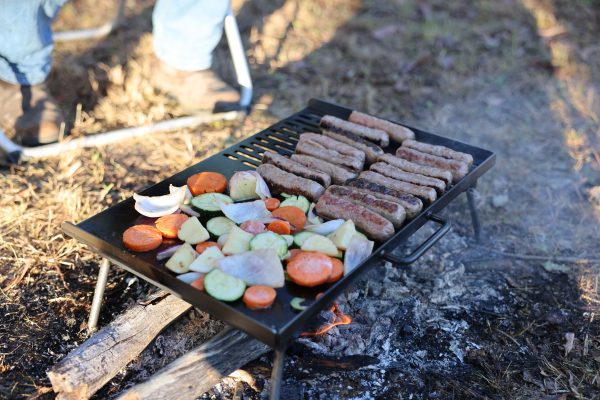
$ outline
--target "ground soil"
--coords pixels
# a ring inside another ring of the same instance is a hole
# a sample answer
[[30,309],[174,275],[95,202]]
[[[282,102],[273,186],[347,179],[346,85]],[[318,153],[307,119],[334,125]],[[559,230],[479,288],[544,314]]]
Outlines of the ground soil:
[[[215,124],[181,132],[155,135],[107,147],[70,152],[50,159],[3,167],[0,174],[0,398],[20,398],[36,395],[52,398],[45,372],[86,338],[86,324],[99,258],[61,233],[59,226],[64,220],[77,222],[295,112],[315,96],[493,150],[498,156],[497,166],[480,180],[476,195],[483,225],[482,243],[474,242],[465,199],[455,202],[443,214],[455,227],[428,255],[408,269],[384,265],[340,299],[341,308],[356,321],[309,342],[302,340],[292,349],[285,374],[288,398],[453,398],[532,399],[600,398],[600,245],[600,44],[600,3],[595,0],[512,0],[471,2],[421,1],[270,1],[234,1],[249,56],[256,91],[254,111],[243,122]],[[177,104],[151,86],[151,1],[127,1],[126,24],[111,36],[92,43],[58,44],[49,84],[65,111],[72,136],[181,116]],[[139,381],[171,359],[163,353],[163,341],[178,334],[176,328],[166,333],[96,396],[104,399]],[[111,271],[101,325],[149,291],[149,286],[117,269]],[[227,379],[203,398],[260,398],[268,391],[269,358],[263,357],[246,368],[255,379],[254,386]],[[56,23],[57,29],[94,25],[111,13],[110,7],[94,13],[90,0],[70,1]],[[230,80],[233,74],[224,42],[216,52],[215,68]],[[191,320],[205,324],[208,316],[195,312],[174,328]],[[181,352],[198,342],[188,340]]]

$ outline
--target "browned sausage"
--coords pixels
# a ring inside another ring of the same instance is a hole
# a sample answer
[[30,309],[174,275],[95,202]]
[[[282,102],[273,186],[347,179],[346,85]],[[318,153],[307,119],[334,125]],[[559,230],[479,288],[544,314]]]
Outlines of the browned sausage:
[[309,168],[277,153],[269,151],[265,151],[262,159],[262,163],[275,165],[277,167],[285,171],[317,182],[327,188],[331,183],[331,177],[327,174],[314,169]]
[[369,164],[376,162],[377,158],[384,153],[382,149],[378,146],[373,143],[363,139],[360,137],[348,132],[344,131],[336,132],[328,130],[323,130],[323,135],[332,138],[349,145],[354,147],[364,152],[366,159]]
[[391,122],[356,111],[353,111],[348,119],[352,122],[372,128],[382,130],[388,133],[389,137],[393,140],[400,143],[407,139],[414,139],[415,135],[413,131],[403,126],[395,124]]
[[428,202],[432,202],[436,200],[437,196],[436,191],[429,187],[421,186],[398,180],[387,177],[372,171],[364,171],[358,177],[386,186],[398,191],[413,195]]
[[432,166],[438,168],[449,170],[452,174],[454,183],[455,182],[463,178],[468,172],[468,167],[466,163],[454,160],[452,160],[425,153],[406,147],[400,146],[396,152],[396,156],[419,164]]
[[405,171],[432,177],[443,180],[448,186],[452,181],[452,174],[450,171],[437,168],[426,165],[417,164],[390,154],[386,153],[380,156],[379,155],[379,160],[385,162]]
[[346,182],[346,186],[354,188],[380,198],[396,202],[403,206],[405,209],[407,218],[410,219],[414,218],[422,209],[423,205],[422,201],[418,198],[395,190],[382,185],[358,178]]
[[332,131],[338,133],[345,131],[374,142],[378,145],[384,148],[389,145],[389,136],[387,132],[379,129],[374,129],[335,117],[330,115],[326,115],[320,119],[320,125],[322,129]]
[[453,150],[444,146],[434,145],[413,140],[407,140],[402,143],[402,146],[414,149],[422,152],[440,157],[457,160],[463,162],[467,164],[467,166],[471,166],[473,162],[473,158],[470,154]]
[[255,169],[275,193],[284,193],[294,195],[302,195],[313,201],[315,201],[322,195],[325,190],[323,186],[316,182],[284,171],[271,164],[262,164]]
[[338,184],[342,184],[351,179],[356,178],[358,174],[338,165],[308,155],[300,154],[292,154],[291,159],[309,168],[326,173],[331,176],[332,182]]
[[378,162],[370,166],[370,170],[377,172],[383,175],[394,179],[411,183],[418,185],[431,187],[431,188],[435,189],[438,194],[442,194],[446,188],[446,184],[442,180],[414,173],[406,172],[389,164],[382,162]]
[[352,170],[357,171],[362,170],[364,163],[359,159],[346,155],[340,153],[334,150],[330,150],[315,142],[308,139],[304,139],[301,137],[296,147],[296,153],[306,154],[332,163],[340,165]]
[[301,134],[300,138],[310,139],[310,140],[320,144],[328,149],[333,150],[345,155],[351,156],[358,159],[364,163],[365,160],[365,156],[364,152],[352,146],[321,134],[307,132]]

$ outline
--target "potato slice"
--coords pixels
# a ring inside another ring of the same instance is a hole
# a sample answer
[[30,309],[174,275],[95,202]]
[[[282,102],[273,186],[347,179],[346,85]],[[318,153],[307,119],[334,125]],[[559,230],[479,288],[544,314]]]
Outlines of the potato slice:
[[201,223],[197,217],[190,217],[183,223],[178,232],[178,238],[183,241],[190,244],[195,244],[203,242],[211,238],[208,232]]
[[250,241],[253,237],[252,234],[247,232],[236,226],[233,226],[229,232],[226,240],[222,250],[223,253],[229,255],[242,253],[250,250]]
[[324,236],[315,234],[316,235],[311,236],[306,239],[301,247],[302,250],[307,251],[313,251],[322,253],[331,256],[337,256],[338,250],[335,244],[331,240]]
[[328,236],[334,244],[341,250],[346,250],[347,247],[352,237],[356,232],[355,226],[352,220],[347,220],[337,229],[332,234]]
[[193,271],[207,273],[214,269],[216,265],[215,262],[220,259],[225,257],[221,250],[216,246],[212,246],[205,249],[194,261],[189,267],[189,271]]
[[190,244],[185,243],[173,254],[165,264],[167,268],[176,273],[180,274],[185,273],[189,271],[189,267],[194,261],[198,254]]

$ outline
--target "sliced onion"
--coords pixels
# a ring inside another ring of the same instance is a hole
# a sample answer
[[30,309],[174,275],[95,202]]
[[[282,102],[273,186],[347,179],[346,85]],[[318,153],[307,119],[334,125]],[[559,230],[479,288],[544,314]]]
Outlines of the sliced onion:
[[200,213],[199,213],[195,211],[188,205],[184,205],[186,204],[182,205],[179,208],[182,212],[190,216],[195,217],[200,217]]
[[256,176],[256,194],[262,199],[268,198],[271,197],[271,194],[267,184],[259,173],[255,171],[247,171],[249,172]]
[[170,189],[171,193],[167,195],[157,196],[143,196],[138,194],[134,194],[133,197],[135,201],[135,209],[141,214],[148,217],[160,217],[174,213],[184,201],[186,192],[184,186],[179,188]]
[[318,225],[322,223],[323,223],[323,221],[314,211],[316,204],[311,202],[309,209],[307,213],[307,221],[308,221],[310,225]]
[[362,236],[354,234],[352,237],[346,249],[344,257],[344,276],[350,272],[360,264],[364,260],[371,255],[374,246],[374,242],[363,238]]
[[205,275],[204,273],[196,272],[189,272],[178,276],[176,278],[186,283],[190,284],[197,280]]
[[342,225],[346,221],[342,219],[337,219],[335,220],[331,220],[321,224],[317,225],[310,225],[305,227],[304,230],[319,234],[325,236],[332,233]]
[[156,258],[159,261],[170,257],[183,245],[175,245],[170,247],[169,247],[157,253]]
[[271,214],[267,209],[264,200],[256,200],[251,202],[247,202],[230,204],[221,204],[220,207],[226,217],[239,224],[249,220],[266,218],[271,216]]

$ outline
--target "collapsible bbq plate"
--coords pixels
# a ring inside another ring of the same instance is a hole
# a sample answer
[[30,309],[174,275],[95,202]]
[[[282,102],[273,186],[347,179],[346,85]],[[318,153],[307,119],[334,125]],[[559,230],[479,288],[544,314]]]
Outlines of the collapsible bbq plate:
[[[276,349],[285,348],[287,344],[309,319],[330,303],[353,281],[382,258],[406,264],[413,262],[450,229],[449,224],[434,215],[460,194],[476,184],[478,178],[493,166],[496,156],[489,151],[409,127],[415,132],[417,140],[446,147],[473,155],[474,162],[468,174],[427,207],[416,217],[408,222],[384,243],[377,243],[372,254],[350,273],[336,283],[312,289],[300,287],[288,281],[286,286],[277,290],[277,300],[270,309],[257,311],[249,310],[239,301],[231,303],[221,302],[181,281],[160,262],[156,260],[156,253],[170,245],[165,243],[155,251],[144,253],[133,253],[123,248],[122,235],[127,228],[140,222],[143,218],[134,209],[134,199],[130,198],[76,225],[66,222],[61,226],[66,234],[90,246],[93,250],[117,265],[157,286],[179,297],[216,318],[244,331]],[[148,196],[167,194],[169,185],[183,186],[190,175],[203,171],[218,171],[229,178],[236,171],[253,169],[260,164],[263,151],[270,150],[286,155],[292,154],[300,134],[304,132],[319,132],[318,124],[321,117],[328,114],[347,120],[352,110],[329,103],[314,99],[309,102],[308,107],[241,142],[145,190],[140,194]],[[433,221],[440,224],[440,228],[407,257],[397,258],[390,254],[397,246],[424,225],[428,221]],[[307,308],[300,312],[293,310],[289,302],[295,297],[305,297]],[[398,145],[393,143],[385,151],[393,153]],[[324,296],[315,301],[315,295],[324,291]]]

